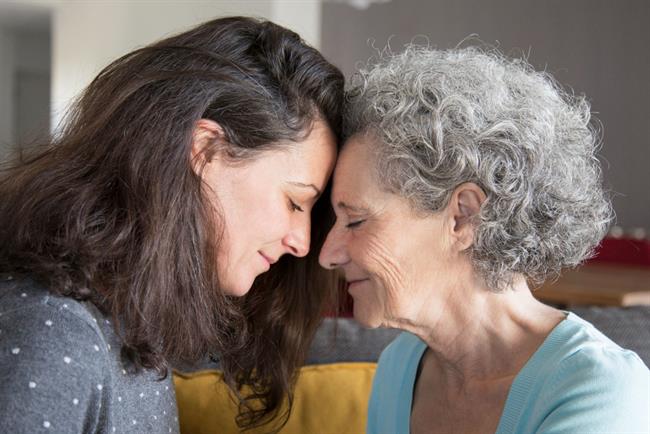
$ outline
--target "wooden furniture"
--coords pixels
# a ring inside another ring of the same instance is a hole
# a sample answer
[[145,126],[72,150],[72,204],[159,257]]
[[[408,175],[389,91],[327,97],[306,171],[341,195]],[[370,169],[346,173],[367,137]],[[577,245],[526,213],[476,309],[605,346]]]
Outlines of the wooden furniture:
[[650,305],[650,267],[646,267],[603,263],[590,263],[575,269],[563,270],[561,277],[556,282],[548,282],[532,293],[539,299],[549,303],[567,307],[578,305],[622,306],[643,305]]

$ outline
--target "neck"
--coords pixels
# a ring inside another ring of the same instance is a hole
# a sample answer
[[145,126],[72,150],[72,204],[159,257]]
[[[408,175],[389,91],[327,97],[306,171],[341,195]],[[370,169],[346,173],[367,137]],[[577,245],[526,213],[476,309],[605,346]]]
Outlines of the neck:
[[485,384],[503,379],[512,379],[541,344],[554,327],[565,318],[563,313],[539,302],[532,295],[525,281],[522,277],[507,289],[501,292],[494,292],[480,285],[456,285],[442,308],[431,307],[441,303],[423,303],[424,308],[410,319],[400,322],[398,327],[414,333],[426,342],[437,370],[447,381],[462,387],[469,383]]

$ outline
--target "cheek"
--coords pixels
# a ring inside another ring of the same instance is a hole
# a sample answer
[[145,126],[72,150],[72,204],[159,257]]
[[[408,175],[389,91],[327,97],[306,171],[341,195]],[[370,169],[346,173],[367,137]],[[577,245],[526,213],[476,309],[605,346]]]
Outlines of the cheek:
[[257,250],[269,243],[281,239],[286,232],[290,224],[290,218],[287,207],[281,199],[269,194],[264,194],[243,199],[231,204],[232,210],[226,223],[226,227],[234,250],[252,249]]
[[389,237],[378,234],[363,237],[363,241],[357,244],[351,251],[351,256],[355,255],[358,259],[359,265],[363,268],[376,279],[381,282],[389,295],[400,288],[404,282],[408,277],[408,270],[405,269],[406,261],[404,261],[395,242]]
[[223,222],[222,232],[217,251],[217,271],[224,284],[231,286],[240,281],[249,280],[247,274],[250,273],[255,259],[254,255],[261,246],[258,240],[262,218],[254,207],[247,206],[247,202],[228,198],[224,198],[220,204],[220,217]]
[[349,246],[350,258],[371,279],[371,284],[368,288],[368,292],[364,295],[363,306],[358,306],[366,310],[370,309],[383,317],[390,317],[392,312],[396,310],[403,292],[405,277],[402,266],[392,254],[390,247],[383,242],[381,237],[374,237],[358,236]]

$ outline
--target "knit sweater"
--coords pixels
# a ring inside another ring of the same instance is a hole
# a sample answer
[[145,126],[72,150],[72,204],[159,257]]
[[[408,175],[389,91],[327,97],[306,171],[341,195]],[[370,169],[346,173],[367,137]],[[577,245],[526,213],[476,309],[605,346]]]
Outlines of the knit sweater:
[[19,281],[4,275],[0,280],[0,426],[3,433],[178,433],[178,419],[171,373],[164,380],[160,380],[158,373],[148,370],[136,370],[120,357],[121,343],[110,321],[91,303],[54,295],[44,288],[28,280]]

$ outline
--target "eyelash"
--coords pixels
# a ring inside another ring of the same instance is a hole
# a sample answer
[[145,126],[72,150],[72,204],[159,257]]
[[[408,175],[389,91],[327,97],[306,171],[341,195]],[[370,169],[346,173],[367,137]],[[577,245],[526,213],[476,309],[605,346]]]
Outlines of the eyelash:
[[292,211],[304,212],[304,211],[301,207],[291,200],[289,200],[290,204],[290,207]]
[[365,220],[360,220],[346,224],[346,228],[350,229],[354,229],[360,226],[364,221]]

